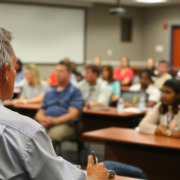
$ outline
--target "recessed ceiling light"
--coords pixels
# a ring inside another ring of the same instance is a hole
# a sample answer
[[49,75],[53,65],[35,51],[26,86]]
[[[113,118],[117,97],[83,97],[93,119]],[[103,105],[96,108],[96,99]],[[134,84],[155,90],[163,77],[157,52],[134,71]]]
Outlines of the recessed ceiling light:
[[136,2],[147,3],[160,3],[167,2],[167,0],[135,0]]

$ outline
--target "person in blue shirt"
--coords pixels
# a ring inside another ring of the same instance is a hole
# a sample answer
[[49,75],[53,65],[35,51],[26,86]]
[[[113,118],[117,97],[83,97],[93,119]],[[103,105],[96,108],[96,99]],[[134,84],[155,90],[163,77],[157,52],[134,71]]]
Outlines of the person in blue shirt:
[[71,63],[62,61],[56,66],[56,73],[58,82],[57,86],[53,87],[51,91],[47,92],[42,103],[40,110],[38,111],[36,115],[36,119],[40,124],[46,128],[47,135],[51,138],[53,142],[60,141],[75,134],[75,127],[73,122],[72,124],[72,120],[78,117],[78,115],[81,110],[83,106],[83,98],[81,93],[80,90],[70,83],[71,69]]
[[17,61],[15,65],[15,69],[17,73],[16,76],[15,80],[14,89],[18,89],[20,87],[20,83],[24,78],[24,73],[22,67],[23,66],[21,61],[19,60],[21,59],[17,59]]
[[96,165],[93,164],[93,157],[91,156],[88,157],[87,175],[81,170],[77,168],[70,163],[65,160],[61,157],[57,157],[54,151],[51,140],[46,134],[44,128],[38,123],[29,117],[23,116],[4,107],[2,102],[12,98],[16,73],[15,66],[17,59],[13,48],[10,42],[12,38],[10,32],[0,27],[0,115],[0,179],[3,180],[108,180],[108,174],[103,162]]
[[108,65],[104,66],[102,68],[102,78],[106,81],[107,81],[109,86],[113,93],[111,100],[112,104],[114,102],[117,102],[121,94],[121,86],[120,82],[113,79],[113,70],[112,66]]

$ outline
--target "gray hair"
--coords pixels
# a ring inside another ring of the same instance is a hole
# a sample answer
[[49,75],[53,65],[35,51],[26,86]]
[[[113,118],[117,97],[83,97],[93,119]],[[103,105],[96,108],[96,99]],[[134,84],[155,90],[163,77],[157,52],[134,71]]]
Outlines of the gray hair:
[[3,69],[4,66],[6,62],[7,63],[9,64],[9,70],[11,67],[12,62],[11,64],[11,62],[13,50],[12,49],[12,45],[11,47],[10,41],[12,40],[12,36],[11,33],[3,28],[0,27],[0,70]]

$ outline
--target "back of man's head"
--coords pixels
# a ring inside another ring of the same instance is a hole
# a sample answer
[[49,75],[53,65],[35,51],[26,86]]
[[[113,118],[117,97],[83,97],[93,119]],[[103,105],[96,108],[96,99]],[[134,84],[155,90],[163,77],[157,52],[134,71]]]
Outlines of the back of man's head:
[[10,42],[12,40],[12,36],[11,33],[3,28],[0,27],[0,70],[2,70],[4,66],[5,63],[8,63],[9,65],[9,69],[11,66],[11,62],[13,50],[12,49]]

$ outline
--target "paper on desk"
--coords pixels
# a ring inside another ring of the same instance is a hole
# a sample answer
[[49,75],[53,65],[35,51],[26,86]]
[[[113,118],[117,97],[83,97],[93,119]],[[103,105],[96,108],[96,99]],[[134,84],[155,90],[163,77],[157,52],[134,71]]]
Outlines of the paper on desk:
[[106,111],[111,111],[111,109],[110,108],[100,107],[92,107],[89,109],[93,110],[97,110]]
[[142,111],[138,108],[130,107],[129,108],[125,108],[124,111],[125,112],[139,113]]

